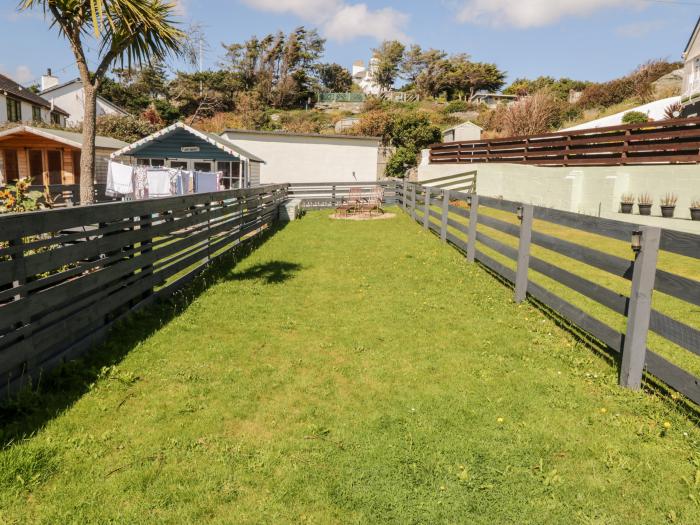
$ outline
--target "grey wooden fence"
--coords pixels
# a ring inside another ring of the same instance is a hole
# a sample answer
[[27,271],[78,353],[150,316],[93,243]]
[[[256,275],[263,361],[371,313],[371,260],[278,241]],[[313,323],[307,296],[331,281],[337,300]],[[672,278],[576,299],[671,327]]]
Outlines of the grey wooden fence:
[[330,208],[334,207],[350,194],[350,188],[358,188],[364,192],[370,192],[377,187],[382,187],[384,190],[384,201],[386,205],[393,205],[396,201],[396,188],[394,180],[382,180],[384,181],[361,182],[330,182],[308,183],[291,183],[288,192],[289,198],[300,199],[303,208]]
[[[658,250],[689,258],[696,264],[700,276],[700,236],[582,215],[471,194],[433,189],[409,183],[397,183],[397,197],[399,205],[416,220],[465,253],[468,261],[477,261],[502,278],[514,284],[516,302],[531,297],[621,355],[620,385],[634,389],[639,388],[645,371],[700,405],[700,378],[648,348],[648,333],[653,332],[692,354],[691,359],[700,357],[700,331],[686,323],[687,319],[671,317],[654,309],[651,302],[653,290],[683,301],[690,312],[700,305],[700,282],[657,268]],[[630,260],[539,231],[533,221],[541,221],[637,244],[637,255],[630,249]],[[536,245],[592,267],[631,281],[630,293],[626,296],[531,254],[531,245]],[[529,270],[533,270],[627,318],[627,327],[624,333],[614,328],[529,278]],[[476,227],[480,224],[519,239],[517,249],[486,234]],[[521,219],[520,226],[483,213],[489,208],[515,214]],[[484,246],[516,262],[516,270],[511,269],[483,251]],[[465,201],[470,207],[454,206],[455,201]]]
[[104,336],[111,325],[126,314],[172,292],[190,280],[213,260],[261,231],[277,218],[278,204],[286,197],[287,185],[274,185],[255,188],[141,201],[110,203],[0,216],[0,390],[12,391],[64,360],[79,355]]

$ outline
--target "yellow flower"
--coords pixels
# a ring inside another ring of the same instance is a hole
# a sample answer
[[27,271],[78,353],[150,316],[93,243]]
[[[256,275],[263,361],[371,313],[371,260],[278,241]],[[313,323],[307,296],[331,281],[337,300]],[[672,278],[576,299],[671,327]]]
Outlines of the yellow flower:
[[604,407],[600,409],[600,412],[603,414],[607,413],[607,409]]
[[498,423],[502,423],[504,422],[504,418],[500,417],[498,419],[497,417],[497,421]]
[[667,421],[666,420],[663,424],[664,429],[670,429],[671,427],[671,423]]

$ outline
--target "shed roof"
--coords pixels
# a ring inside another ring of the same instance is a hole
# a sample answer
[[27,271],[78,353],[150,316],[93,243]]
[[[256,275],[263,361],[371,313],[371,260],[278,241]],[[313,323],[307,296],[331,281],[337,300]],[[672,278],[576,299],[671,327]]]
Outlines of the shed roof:
[[[82,135],[79,133],[71,132],[64,130],[48,128],[38,128],[30,126],[20,125],[0,132],[0,138],[18,134],[27,133],[52,140],[77,148],[82,149]],[[125,142],[110,137],[96,136],[96,147],[99,148],[116,150],[127,145]]]
[[38,105],[47,109],[51,109],[66,116],[70,116],[67,112],[54,105],[54,106],[47,100],[38,95],[29,89],[24,87],[7,76],[0,74],[0,92],[5,92],[8,94],[28,102]]
[[483,131],[483,130],[484,129],[470,121],[466,121],[464,122],[449,128],[443,130],[443,134],[447,132],[452,131],[458,128],[470,126],[475,127]]
[[349,135],[345,134],[329,134],[307,133],[294,133],[283,131],[263,131],[255,130],[235,129],[226,129],[223,133],[242,134],[251,134],[271,136],[290,137],[301,137],[325,139],[330,138],[353,140],[368,140],[380,142],[382,137]]
[[112,157],[127,155],[134,155],[143,150],[151,145],[158,143],[163,143],[169,138],[184,132],[226,153],[235,157],[244,157],[251,161],[255,162],[264,163],[264,160],[216,134],[201,132],[181,122],[178,122],[151,135],[129,145],[112,154]]

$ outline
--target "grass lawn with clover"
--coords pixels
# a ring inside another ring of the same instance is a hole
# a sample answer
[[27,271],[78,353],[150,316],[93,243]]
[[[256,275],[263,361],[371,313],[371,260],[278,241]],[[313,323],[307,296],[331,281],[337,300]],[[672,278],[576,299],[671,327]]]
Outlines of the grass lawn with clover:
[[4,448],[0,453],[0,522],[5,523],[503,523],[700,523],[700,429],[670,400],[617,388],[616,368],[531,305],[514,305],[511,290],[401,214],[392,220],[365,222],[329,220],[329,212],[313,212],[268,237],[256,251],[238,261],[220,265],[174,301],[156,306],[118,327],[86,363],[74,364],[44,379],[39,393],[26,394],[1,412]]

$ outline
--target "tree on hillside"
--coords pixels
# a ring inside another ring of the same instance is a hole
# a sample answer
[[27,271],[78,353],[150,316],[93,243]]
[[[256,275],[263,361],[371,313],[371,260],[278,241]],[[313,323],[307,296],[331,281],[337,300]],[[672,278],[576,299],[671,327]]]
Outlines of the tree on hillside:
[[388,91],[392,89],[399,76],[399,69],[402,62],[405,49],[404,45],[397,41],[384,41],[379,47],[373,50],[374,56],[377,60],[374,72],[374,80],[380,87],[382,91]]
[[550,89],[560,100],[568,100],[570,91],[582,91],[591,84],[590,82],[580,81],[570,79],[564,77],[557,80],[549,76],[541,76],[533,80],[523,78],[519,78],[513,81],[504,91],[505,94],[524,96],[532,94],[543,89]]
[[352,87],[353,80],[352,76],[348,70],[342,66],[336,63],[320,64],[314,69],[322,88],[326,91],[334,93],[342,93],[349,92]]
[[420,45],[415,44],[405,51],[403,58],[400,65],[400,74],[402,78],[411,84],[415,85],[419,76],[430,66],[443,59],[447,56],[445,52],[439,50],[431,49],[423,50]]
[[299,107],[313,92],[314,84],[314,72],[325,47],[325,40],[318,35],[317,31],[300,27],[288,34],[280,32],[260,38],[254,37],[243,43],[225,45],[226,55],[222,65],[237,77],[243,90],[254,90],[258,92],[265,103],[277,108]]
[[177,108],[180,113],[189,117],[189,122],[192,123],[201,118],[210,117],[218,111],[231,111],[235,108],[234,99],[241,87],[237,80],[228,71],[218,71],[207,71],[191,73],[178,72],[175,77],[170,83],[168,89],[168,98]]
[[[140,66],[153,60],[162,61],[171,53],[177,54],[181,52],[184,35],[174,24],[175,5],[161,0],[144,0],[137,2],[130,0],[21,0],[20,10],[41,9],[52,17],[52,23],[69,42],[75,58],[84,90],[84,114],[82,148],[80,172],[80,193],[81,203],[92,203],[94,199],[95,140],[96,132],[96,103],[98,90],[108,70],[115,61],[120,61],[130,67],[133,63]],[[97,40],[98,55],[96,70],[90,71],[86,54],[88,34]]]
[[489,91],[497,91],[503,87],[505,80],[505,72],[501,71],[496,65],[491,63],[473,62],[465,55],[458,55],[451,58],[451,64],[450,71],[447,75],[446,84],[453,93],[466,98],[471,101],[478,91],[484,90]]

